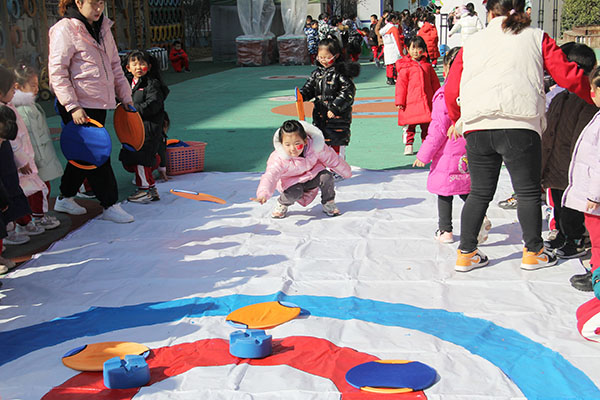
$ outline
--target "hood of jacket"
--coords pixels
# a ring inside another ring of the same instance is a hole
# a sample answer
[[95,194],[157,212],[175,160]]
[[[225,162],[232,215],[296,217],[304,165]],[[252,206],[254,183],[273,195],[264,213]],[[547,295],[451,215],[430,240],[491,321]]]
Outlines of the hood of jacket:
[[104,17],[102,13],[98,21],[96,21],[91,24],[86,19],[74,5],[70,5],[72,6],[67,7],[66,12],[64,17],[67,18],[77,19],[83,23],[90,34],[99,44],[102,38],[102,25]]
[[[323,135],[321,131],[316,127],[304,121],[299,121],[303,127],[307,135],[311,140],[309,140],[309,145],[305,148],[305,152],[313,152],[318,153],[322,151],[325,145],[325,140]],[[277,129],[273,137],[273,142],[274,148],[278,155],[283,159],[291,159],[292,157],[288,155],[283,146],[279,140],[279,135],[280,129]]]
[[379,30],[381,36],[382,34],[382,36],[389,32],[389,30],[397,26],[395,25],[390,23],[386,23],[386,25]]
[[16,90],[13,98],[11,102],[15,107],[30,105],[34,105],[35,103],[35,94],[27,92],[23,92],[19,90]]

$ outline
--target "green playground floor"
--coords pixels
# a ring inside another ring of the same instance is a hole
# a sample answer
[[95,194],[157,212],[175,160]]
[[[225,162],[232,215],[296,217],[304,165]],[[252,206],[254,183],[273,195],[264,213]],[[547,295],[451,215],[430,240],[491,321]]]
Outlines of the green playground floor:
[[[265,67],[213,68],[219,72],[193,78],[195,74],[179,74],[175,77],[166,77],[167,82],[179,81],[169,86],[171,91],[166,104],[172,123],[169,138],[206,142],[205,171],[263,171],[268,157],[273,150],[272,137],[275,130],[285,119],[293,118],[271,112],[272,108],[292,103],[294,100],[273,99],[284,96],[293,96],[295,87],[303,85],[306,78],[313,70],[313,66],[282,66],[274,65]],[[348,162],[352,165],[369,169],[409,168],[416,157],[403,155],[402,128],[397,125],[397,114],[388,108],[393,105],[394,87],[385,84],[385,70],[377,67],[366,59],[361,59],[361,75],[355,79],[357,89],[356,98],[387,98],[387,115],[377,118],[354,118],[352,125],[352,137],[346,153]],[[116,138],[113,142],[112,164],[118,179],[121,199],[127,196],[133,189],[131,182],[132,175],[124,171],[117,159],[120,146]],[[59,116],[48,117],[49,127],[60,127]],[[107,128],[114,136],[111,113],[107,120]],[[283,76],[289,79],[263,79],[271,76]],[[418,133],[414,151],[421,145]],[[53,186],[53,195],[58,187],[57,181]]]

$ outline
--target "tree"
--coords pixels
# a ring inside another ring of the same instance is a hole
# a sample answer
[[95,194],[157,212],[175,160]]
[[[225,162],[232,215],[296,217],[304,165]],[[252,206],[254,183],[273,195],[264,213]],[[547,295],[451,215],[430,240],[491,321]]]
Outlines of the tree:
[[562,31],[565,31],[577,26],[581,26],[600,25],[600,1],[596,0],[564,0],[561,22]]

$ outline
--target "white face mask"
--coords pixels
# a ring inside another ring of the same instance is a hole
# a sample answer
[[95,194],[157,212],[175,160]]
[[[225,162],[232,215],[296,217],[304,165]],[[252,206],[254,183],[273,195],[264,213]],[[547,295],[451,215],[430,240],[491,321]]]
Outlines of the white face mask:
[[419,28],[423,27],[424,23],[423,21],[419,21],[418,24],[418,26]]

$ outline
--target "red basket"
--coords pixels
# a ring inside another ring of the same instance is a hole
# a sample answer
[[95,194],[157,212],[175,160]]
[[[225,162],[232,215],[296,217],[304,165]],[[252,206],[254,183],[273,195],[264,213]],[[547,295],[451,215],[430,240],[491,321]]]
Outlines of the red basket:
[[167,160],[166,165],[167,175],[178,175],[188,173],[204,171],[204,156],[206,144],[205,142],[186,141],[189,147],[167,147],[166,152],[166,156]]

